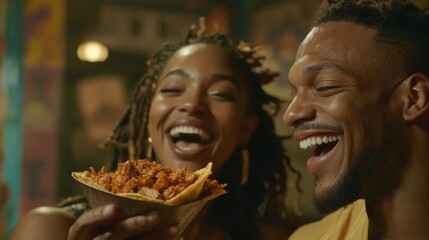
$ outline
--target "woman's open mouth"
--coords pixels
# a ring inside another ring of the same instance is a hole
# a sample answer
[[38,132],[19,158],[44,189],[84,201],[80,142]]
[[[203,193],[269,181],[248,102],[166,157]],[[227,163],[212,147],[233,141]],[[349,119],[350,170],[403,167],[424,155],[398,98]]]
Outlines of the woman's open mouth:
[[173,150],[177,153],[184,155],[188,155],[188,156],[196,154],[201,151],[205,149],[212,140],[212,138],[208,132],[200,128],[191,126],[178,126],[170,129],[169,134],[172,144],[174,145]]

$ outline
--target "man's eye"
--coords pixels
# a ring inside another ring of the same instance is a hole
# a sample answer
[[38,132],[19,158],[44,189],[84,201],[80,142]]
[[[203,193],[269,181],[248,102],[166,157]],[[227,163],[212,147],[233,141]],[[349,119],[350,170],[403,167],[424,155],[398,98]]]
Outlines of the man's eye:
[[342,91],[343,88],[340,86],[336,85],[333,85],[329,86],[322,86],[314,88],[313,92],[319,96],[322,97],[328,97],[338,93]]
[[294,88],[290,88],[289,92],[290,96],[295,96],[297,94],[297,90]]
[[316,90],[317,92],[321,92],[325,91],[334,90],[340,87],[338,86],[324,86],[320,87],[317,87]]

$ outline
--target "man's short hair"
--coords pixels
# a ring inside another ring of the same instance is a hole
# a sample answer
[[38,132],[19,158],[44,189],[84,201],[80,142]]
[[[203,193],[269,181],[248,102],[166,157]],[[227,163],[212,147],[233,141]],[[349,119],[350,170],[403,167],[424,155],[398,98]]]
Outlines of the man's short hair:
[[391,51],[395,51],[394,57],[402,58],[401,63],[405,74],[410,74],[418,72],[429,75],[429,11],[421,9],[408,0],[325,0],[315,15],[314,26],[329,22],[345,21],[375,29],[377,32],[377,39],[381,46],[387,50],[386,54]]

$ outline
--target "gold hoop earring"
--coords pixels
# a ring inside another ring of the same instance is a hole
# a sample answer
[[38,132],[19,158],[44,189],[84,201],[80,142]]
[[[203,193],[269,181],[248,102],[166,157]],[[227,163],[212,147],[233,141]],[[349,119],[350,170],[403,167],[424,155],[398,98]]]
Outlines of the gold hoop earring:
[[151,137],[148,137],[147,142],[146,156],[147,160],[152,160],[152,141]]
[[242,172],[241,185],[246,185],[246,184],[248,180],[249,170],[249,153],[247,149],[248,148],[243,148],[242,151]]

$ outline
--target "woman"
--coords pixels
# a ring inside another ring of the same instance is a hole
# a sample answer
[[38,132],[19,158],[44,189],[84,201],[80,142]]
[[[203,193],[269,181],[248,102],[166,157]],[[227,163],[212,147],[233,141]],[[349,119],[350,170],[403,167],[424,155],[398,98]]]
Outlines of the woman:
[[[222,33],[207,34],[203,20],[200,29],[191,28],[185,40],[177,44],[167,45],[153,56],[148,62],[148,72],[136,86],[130,106],[106,145],[114,149],[114,160],[112,166],[116,166],[118,162],[130,159],[150,158],[166,166],[180,167],[185,166],[192,171],[203,167],[209,162],[213,162],[213,178],[229,185],[226,189],[228,193],[210,202],[189,226],[184,235],[184,239],[261,239],[267,227],[276,226],[278,239],[286,239],[288,232],[285,216],[284,202],[286,171],[287,166],[295,172],[284,152],[281,139],[275,135],[273,121],[268,112],[277,112],[280,102],[263,91],[261,86],[273,80],[278,74],[262,67],[263,57],[257,56],[257,50],[243,43],[236,46]],[[156,212],[120,221],[120,209],[111,205],[89,210],[76,219],[63,210],[36,210],[28,213],[17,227],[13,239],[23,239],[22,234],[34,218],[44,215],[61,215],[64,224],[58,227],[60,235],[52,239],[64,238],[64,228],[71,227],[68,235],[69,239],[121,239],[128,238],[136,235],[154,239],[166,239],[169,232],[174,238],[174,227],[159,233],[167,235],[145,236],[145,230],[149,230],[160,220]],[[273,222],[280,223],[272,226]]]

